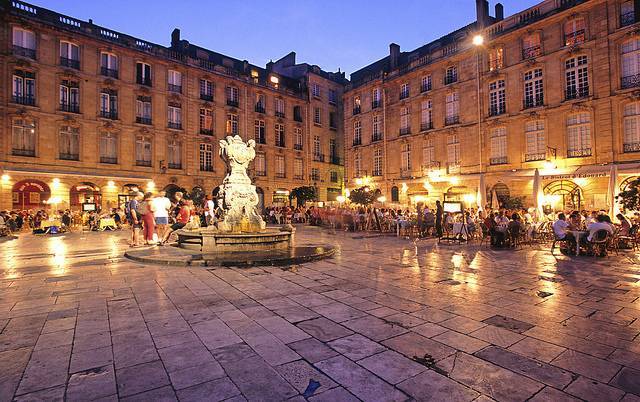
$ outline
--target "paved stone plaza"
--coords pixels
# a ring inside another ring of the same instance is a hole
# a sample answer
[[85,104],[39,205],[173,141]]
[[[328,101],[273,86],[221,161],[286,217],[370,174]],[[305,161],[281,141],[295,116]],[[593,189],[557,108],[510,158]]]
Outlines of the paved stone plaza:
[[296,241],[335,244],[341,249],[334,258],[298,266],[241,269],[164,267],[138,264],[122,258],[128,232],[78,233],[55,237],[24,236],[0,243],[2,265],[0,290],[0,400],[168,400],[195,401],[199,400],[390,401],[418,400],[451,401],[523,400],[538,401],[640,401],[640,264],[634,253],[601,259],[553,257],[547,249],[524,248],[518,251],[495,251],[475,246],[439,246],[432,240],[421,242],[363,234],[343,234],[308,227],[299,229]]

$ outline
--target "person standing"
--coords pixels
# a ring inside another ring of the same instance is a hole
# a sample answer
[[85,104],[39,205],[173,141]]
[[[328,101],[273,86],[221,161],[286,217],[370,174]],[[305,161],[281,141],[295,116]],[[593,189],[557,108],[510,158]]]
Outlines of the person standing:
[[152,199],[152,192],[146,192],[143,199],[138,205],[137,213],[142,216],[144,238],[147,245],[151,245],[155,244],[153,237],[155,233],[155,222],[154,215],[152,209],[151,203]]
[[171,202],[166,196],[166,192],[163,190],[158,193],[156,197],[152,199],[151,204],[151,209],[153,213],[155,221],[155,228],[157,235],[157,239],[161,239],[165,236],[167,229],[169,221],[169,211],[171,208]]
[[437,200],[436,203],[436,226],[437,236],[442,238],[443,228],[442,224],[443,220],[443,215],[444,213],[443,208],[439,200]]
[[140,192],[135,192],[127,203],[125,209],[126,217],[130,224],[132,232],[131,242],[130,246],[135,247],[140,245],[140,231],[142,227],[142,216],[139,216],[138,213],[139,204],[143,197],[143,194]]

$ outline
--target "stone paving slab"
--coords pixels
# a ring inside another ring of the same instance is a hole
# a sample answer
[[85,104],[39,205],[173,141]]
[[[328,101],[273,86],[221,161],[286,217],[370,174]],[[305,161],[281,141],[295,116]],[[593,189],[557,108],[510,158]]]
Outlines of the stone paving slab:
[[[125,260],[126,232],[74,233],[47,239],[25,234],[2,245],[10,263],[0,267],[0,400],[198,401],[202,400],[381,401],[409,400],[452,401],[640,401],[640,255],[631,252],[605,258],[551,256],[545,247],[499,252],[475,245],[443,246],[429,240],[416,243],[393,237],[332,233],[316,227],[300,227],[295,235],[300,245],[335,244],[337,254],[331,259],[284,267],[216,268],[146,265]],[[52,261],[49,246],[65,252]]]

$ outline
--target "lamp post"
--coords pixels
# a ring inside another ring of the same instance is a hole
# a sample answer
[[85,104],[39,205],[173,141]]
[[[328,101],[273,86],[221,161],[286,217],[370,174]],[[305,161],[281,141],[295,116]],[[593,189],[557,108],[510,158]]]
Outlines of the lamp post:
[[482,173],[483,167],[483,149],[482,145],[481,122],[482,113],[481,108],[481,81],[480,77],[481,69],[480,50],[484,43],[484,36],[478,34],[473,37],[473,44],[476,48],[477,85],[477,117],[478,121],[477,125],[478,133],[479,155],[479,172]]

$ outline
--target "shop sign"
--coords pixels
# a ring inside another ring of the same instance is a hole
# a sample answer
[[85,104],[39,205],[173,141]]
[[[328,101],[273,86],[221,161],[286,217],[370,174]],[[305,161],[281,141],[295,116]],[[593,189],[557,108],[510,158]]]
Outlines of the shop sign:
[[32,187],[36,187],[40,192],[44,192],[45,190],[41,184],[37,182],[24,182],[18,189],[19,192],[23,192],[26,188]]
[[573,179],[580,178],[594,178],[607,177],[610,175],[607,173],[584,173],[582,174],[576,174],[554,175],[548,176],[546,175],[542,177],[546,180],[548,179],[555,180]]

